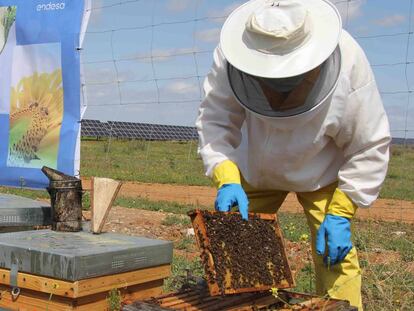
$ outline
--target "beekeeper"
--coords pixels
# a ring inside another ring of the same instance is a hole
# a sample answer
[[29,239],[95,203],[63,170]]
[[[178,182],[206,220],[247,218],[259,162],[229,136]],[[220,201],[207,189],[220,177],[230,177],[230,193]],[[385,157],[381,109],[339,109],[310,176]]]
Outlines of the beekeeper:
[[237,8],[226,20],[221,32],[220,43],[214,53],[214,64],[204,83],[205,97],[200,107],[196,124],[200,139],[199,151],[205,164],[206,174],[212,178],[217,187],[216,210],[227,211],[237,205],[243,218],[248,219],[248,212],[276,213],[289,191],[295,192],[307,218],[312,237],[313,256],[315,265],[317,293],[335,298],[349,300],[352,305],[361,308],[361,274],[356,251],[351,242],[351,221],[358,207],[368,208],[377,197],[386,174],[389,157],[390,132],[388,122],[371,68],[363,51],[353,38],[342,28],[340,15],[335,7],[327,0],[284,0],[278,1],[252,0]]

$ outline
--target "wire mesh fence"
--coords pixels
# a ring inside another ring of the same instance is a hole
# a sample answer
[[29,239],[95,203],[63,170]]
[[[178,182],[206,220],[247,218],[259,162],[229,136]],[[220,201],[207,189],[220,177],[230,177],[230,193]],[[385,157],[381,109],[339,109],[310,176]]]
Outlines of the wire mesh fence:
[[[195,138],[193,126],[198,106],[202,99],[202,82],[211,65],[212,52],[218,40],[221,25],[227,16],[240,2],[211,1],[207,4],[203,1],[172,0],[168,1],[138,1],[95,1],[91,9],[91,24],[86,34],[85,45],[82,55],[84,70],[84,95],[89,104],[87,117],[110,122],[99,124],[102,135],[92,135],[91,130],[98,126],[85,120],[83,131],[84,135],[107,137],[108,143],[105,148],[105,159],[110,159],[112,138],[135,138],[145,140],[190,140]],[[344,27],[350,31],[365,50],[375,72],[386,109],[390,119],[392,135],[401,147],[396,147],[394,153],[397,160],[407,165],[391,165],[388,184],[399,184],[394,186],[396,193],[385,187],[385,197],[400,199],[413,199],[413,195],[409,193],[413,181],[409,170],[411,161],[410,145],[414,137],[414,110],[412,103],[413,91],[413,46],[412,42],[413,28],[412,1],[400,1],[398,5],[388,4],[387,11],[369,16],[370,20],[362,20],[364,12],[373,1],[348,0],[334,2],[342,14]],[[148,166],[154,152],[147,142],[144,163]],[[189,142],[192,151],[187,158],[190,162],[196,158],[194,142]],[[376,1],[377,8],[381,6],[381,1]],[[131,121],[122,124],[113,121]],[[390,212],[397,213],[393,206]],[[401,212],[401,221],[405,215]],[[400,205],[400,212],[405,209]]]
[[[85,46],[82,57],[85,74],[85,84],[84,88],[89,105],[89,116],[109,120],[138,121],[148,123],[192,126],[197,111],[197,107],[202,98],[202,82],[211,65],[213,50],[218,41],[220,27],[230,11],[243,2],[211,1],[207,4],[203,1],[172,0],[168,1],[95,1],[91,11],[91,25],[86,35]],[[393,136],[412,138],[414,129],[409,125],[413,117],[410,108],[410,96],[413,91],[409,81],[412,75],[413,54],[410,42],[413,34],[410,1],[406,0],[399,1],[398,12],[384,12],[385,17],[375,19],[375,13],[371,21],[361,22],[364,7],[374,2],[359,0],[334,1],[342,14],[344,27],[349,30],[366,51],[376,74],[387,109],[391,118]],[[382,76],[389,75],[396,78],[393,84]],[[401,105],[399,111],[392,110],[397,103]],[[122,22],[110,16],[121,17]],[[368,28],[370,22],[374,27]],[[153,109],[154,105],[161,109]]]
[[[101,121],[93,125],[93,121],[84,120],[83,135],[91,137],[106,137],[105,159],[111,161],[111,153],[117,153],[111,146],[114,139],[141,139],[145,155],[141,162],[146,167],[157,164],[153,162],[156,148],[151,150],[151,140],[167,140],[190,141],[181,148],[188,149],[186,161],[197,161],[194,123],[200,103],[203,97],[202,83],[211,66],[213,51],[218,42],[221,27],[229,13],[244,1],[160,0],[95,0],[90,8],[91,20],[86,36],[82,53],[83,75],[83,95],[89,105],[84,119],[93,119]],[[341,13],[344,27],[353,35],[365,51],[372,65],[390,121],[392,135],[397,146],[394,151],[395,159],[406,164],[403,170],[397,165],[391,164],[389,177],[383,191],[385,197],[399,199],[414,199],[409,189],[414,181],[407,169],[411,160],[411,144],[414,140],[414,109],[413,105],[414,77],[413,10],[411,0],[390,1],[345,0],[333,2]],[[400,185],[395,187],[397,193],[388,190],[388,185],[396,183]],[[165,161],[171,164],[171,160],[159,156],[157,161]],[[102,134],[94,136],[93,129]],[[204,175],[200,165],[197,172]],[[118,141],[113,148],[122,144]],[[107,167],[107,163],[102,163],[102,167]],[[184,168],[186,163],[179,163]]]

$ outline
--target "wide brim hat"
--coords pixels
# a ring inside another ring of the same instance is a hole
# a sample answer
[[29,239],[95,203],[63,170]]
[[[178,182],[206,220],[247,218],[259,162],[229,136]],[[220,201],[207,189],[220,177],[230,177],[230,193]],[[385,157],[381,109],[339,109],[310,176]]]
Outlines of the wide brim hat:
[[252,0],[235,9],[226,20],[222,28],[220,38],[220,45],[226,60],[239,70],[251,75],[266,78],[286,78],[300,75],[313,69],[322,64],[334,52],[338,45],[342,28],[341,17],[335,6],[327,0],[283,0],[279,1],[261,0]]

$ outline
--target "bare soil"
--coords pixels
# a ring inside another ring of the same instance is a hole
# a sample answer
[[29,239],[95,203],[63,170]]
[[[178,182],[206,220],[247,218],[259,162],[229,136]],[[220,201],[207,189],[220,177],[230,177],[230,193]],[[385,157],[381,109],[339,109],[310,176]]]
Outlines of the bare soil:
[[[197,207],[209,207],[214,206],[214,202],[216,194],[216,190],[212,187],[196,186],[189,186],[166,184],[154,184],[131,182],[124,182],[121,188],[119,196],[130,197],[139,197],[155,201],[163,201],[176,202],[184,204],[191,204]],[[408,201],[388,199],[378,199],[370,209],[359,209],[356,216],[362,219],[366,219],[390,221],[399,221],[409,223],[414,223],[414,202]],[[287,197],[280,210],[281,212],[302,213],[302,207],[298,202],[295,194],[291,193]],[[90,180],[86,179],[82,181],[84,189],[90,189]]]
[[[176,243],[186,237],[191,225],[185,226],[180,224],[166,225],[162,223],[169,213],[119,207],[114,207],[109,214],[109,218],[104,227],[104,231],[121,233],[129,235],[135,235],[172,241]],[[125,182],[121,189],[120,196],[135,198],[139,197],[155,201],[163,201],[176,202],[184,204],[192,204],[200,208],[213,206],[217,190],[211,187],[152,184]],[[358,210],[357,217],[363,219],[394,221],[400,221],[414,224],[414,202],[397,200],[378,199],[370,209]],[[285,240],[285,247],[290,267],[294,278],[306,265],[312,262],[312,256],[309,242],[293,242]],[[373,252],[365,253],[360,251],[360,257],[371,262],[384,263],[394,263],[399,261],[399,255],[395,252],[384,252],[386,253]],[[289,194],[281,208],[281,212],[302,213],[302,209],[294,194]],[[194,246],[193,248],[182,250],[174,249],[174,253],[185,257],[190,260],[201,255]],[[85,190],[90,189],[90,181],[84,179],[83,186]],[[90,219],[90,212],[84,212],[85,217]],[[409,271],[414,271],[414,265],[410,263]]]
[[[113,207],[109,214],[109,216],[103,230],[105,232],[113,232],[131,235],[148,237],[172,241],[176,243],[188,235],[188,230],[192,225],[185,226],[180,224],[164,225],[163,222],[170,213],[151,211],[121,207]],[[293,279],[295,279],[297,274],[308,264],[312,262],[312,258],[310,242],[295,242],[284,240],[285,248]],[[400,256],[398,252],[381,250],[381,252],[360,252],[359,256],[369,262],[386,264],[400,262]],[[190,260],[201,256],[198,250],[195,246],[189,249],[183,250],[174,249],[174,254],[183,256]],[[414,272],[414,264],[408,262],[407,271]],[[84,211],[84,218],[89,220],[91,216],[89,211]]]
[[359,258],[367,261],[371,264],[382,264],[401,263],[401,256],[398,251],[380,250],[376,252],[375,251],[371,252],[359,252],[358,255]]
[[[191,225],[186,226],[178,224],[168,225],[164,225],[163,222],[170,213],[151,211],[121,207],[113,207],[108,215],[108,219],[103,229],[104,232],[115,232],[129,235],[142,236],[150,238],[154,238],[172,241],[176,243],[188,235],[188,229],[191,229]],[[293,277],[308,263],[312,261],[310,246],[309,242],[293,242],[285,240],[285,247],[288,260],[292,273]],[[185,250],[174,249],[174,253],[185,257],[190,260],[200,256],[198,249],[195,247]],[[92,214],[88,211],[83,212],[85,220],[90,220]]]

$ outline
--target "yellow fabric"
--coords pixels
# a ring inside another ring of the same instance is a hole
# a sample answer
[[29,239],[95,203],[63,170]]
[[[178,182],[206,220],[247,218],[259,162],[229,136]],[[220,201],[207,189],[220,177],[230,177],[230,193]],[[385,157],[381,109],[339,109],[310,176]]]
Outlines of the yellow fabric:
[[357,207],[357,205],[342,191],[338,188],[336,188],[331,201],[328,208],[328,214],[345,217],[349,219],[351,219],[354,215],[356,211]]
[[217,165],[214,169],[213,174],[213,180],[214,184],[217,188],[217,189],[221,187],[222,185],[232,183],[241,184],[240,175],[239,169],[235,163],[229,160],[225,160]]
[[[361,298],[361,272],[355,247],[348,254],[342,263],[328,267],[324,265],[322,257],[317,255],[315,251],[315,245],[316,233],[319,227],[328,211],[330,204],[336,191],[336,183],[314,192],[298,193],[296,195],[304,210],[311,233],[312,241],[312,249],[316,278],[316,293],[323,296],[328,295],[332,298],[342,299],[350,301],[351,305],[358,307],[359,311],[363,310]],[[243,180],[242,185],[246,192],[249,199],[249,212],[275,213],[280,207],[288,193],[287,191],[264,190],[255,189],[250,186]]]

